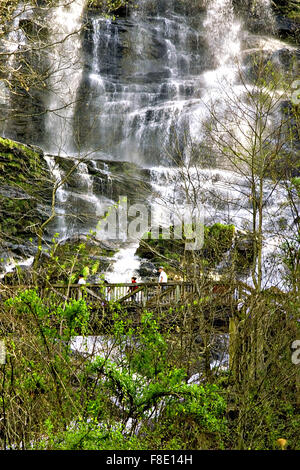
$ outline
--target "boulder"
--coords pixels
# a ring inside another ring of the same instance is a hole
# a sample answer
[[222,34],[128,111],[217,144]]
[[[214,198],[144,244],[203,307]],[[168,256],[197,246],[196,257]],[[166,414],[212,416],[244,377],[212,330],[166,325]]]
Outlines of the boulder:
[[83,235],[78,234],[68,238],[56,244],[53,244],[49,251],[43,251],[43,255],[41,256],[38,271],[42,280],[46,277],[51,283],[67,283],[71,277],[72,282],[76,282],[78,274],[84,271],[88,272],[88,281],[93,282],[100,277],[100,275],[105,273],[111,261],[111,258],[118,249],[117,243],[109,242],[102,242],[98,240],[93,236]]

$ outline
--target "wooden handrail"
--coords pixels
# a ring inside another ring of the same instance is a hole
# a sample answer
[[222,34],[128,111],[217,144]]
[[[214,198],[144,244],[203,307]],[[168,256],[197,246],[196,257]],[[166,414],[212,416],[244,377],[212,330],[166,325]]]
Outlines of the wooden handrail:
[[[38,287],[41,288],[52,288],[56,289],[61,288],[81,288],[82,286],[86,286],[91,288],[98,287],[96,288],[103,287],[123,287],[142,286],[151,287],[163,285],[164,286],[189,285],[194,284],[190,281],[172,281],[164,283],[160,283],[156,281],[150,281],[152,282],[128,283],[95,283],[77,284],[79,283],[71,284],[39,284]],[[8,285],[0,283],[0,290],[2,286],[4,290],[5,289],[12,289],[16,288],[17,289],[22,288],[31,289],[35,289],[37,286],[33,284],[28,284]],[[218,284],[215,281],[214,284]]]
[[[134,299],[136,304],[147,306],[163,304],[175,304],[188,299],[192,300],[197,297],[198,289],[195,289],[196,284],[190,281],[171,281],[164,283],[160,283],[156,281],[149,282],[129,283],[105,283],[67,284],[44,284],[37,287],[43,297],[57,295],[66,301],[73,299],[79,300],[84,296],[90,303],[106,305],[109,301],[124,303]],[[238,298],[247,297],[252,294],[252,288],[244,283],[237,281],[230,284],[220,281],[213,281],[208,279],[204,286],[201,285],[201,295],[204,296],[210,295],[213,299],[218,299],[233,305]],[[0,292],[3,300],[15,294],[19,291],[36,288],[36,286],[30,285],[14,285],[16,286],[2,285],[0,282]]]

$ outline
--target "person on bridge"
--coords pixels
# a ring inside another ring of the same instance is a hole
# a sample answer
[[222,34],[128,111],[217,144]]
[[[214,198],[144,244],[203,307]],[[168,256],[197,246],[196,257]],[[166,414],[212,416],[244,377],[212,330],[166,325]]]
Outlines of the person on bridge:
[[[163,266],[159,267],[159,283],[162,284],[167,283],[168,278],[166,272],[165,272],[163,267],[161,267]],[[162,291],[166,289],[166,286],[161,286],[162,290]]]
[[84,278],[83,274],[79,274],[78,279],[78,284],[86,284],[86,282]]
[[107,287],[109,283],[108,282],[105,278],[103,282],[104,286],[104,293],[105,299],[106,301],[110,301],[111,299],[110,300],[111,294],[111,287]]
[[[86,284],[86,280],[84,278],[83,274],[79,274],[78,278],[78,282],[77,283],[81,285],[85,285]],[[81,287],[78,291],[77,296],[77,300],[83,299],[82,298],[82,289]]]
[[[130,286],[128,290],[128,294],[130,292],[133,292],[138,289],[138,286],[133,284],[137,284],[136,280],[137,278],[133,276],[131,277],[131,281],[133,285],[134,286]],[[131,298],[132,300],[136,300],[136,294],[134,295],[132,295]]]

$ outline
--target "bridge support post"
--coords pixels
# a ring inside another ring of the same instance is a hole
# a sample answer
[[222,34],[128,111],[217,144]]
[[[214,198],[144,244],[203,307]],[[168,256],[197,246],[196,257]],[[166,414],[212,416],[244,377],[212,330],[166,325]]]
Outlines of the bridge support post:
[[143,297],[142,300],[142,304],[145,309],[146,305],[148,298],[148,290],[146,286],[145,286],[142,292]]
[[179,302],[180,300],[180,287],[181,286],[177,285],[175,291],[175,298],[176,302]]

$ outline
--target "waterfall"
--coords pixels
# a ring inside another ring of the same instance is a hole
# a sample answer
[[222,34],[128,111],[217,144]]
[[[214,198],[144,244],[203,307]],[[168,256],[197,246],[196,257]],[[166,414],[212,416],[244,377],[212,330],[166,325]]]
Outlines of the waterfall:
[[34,258],[35,257],[31,256],[29,258],[17,261],[11,257],[6,262],[4,266],[4,270],[0,273],[0,280],[4,278],[5,278],[6,274],[14,271],[17,267],[25,269],[31,266],[32,266]]
[[[32,14],[32,7],[25,6],[21,1],[15,11],[12,19],[12,23],[9,28],[9,31],[6,37],[1,37],[1,48],[9,54],[6,61],[6,67],[8,83],[15,84],[14,75],[13,71],[16,71],[20,66],[18,55],[14,54],[17,50],[27,44],[27,40],[23,30],[19,26],[20,20],[30,18]],[[9,92],[9,88],[7,85],[6,80],[0,80],[0,105],[3,109],[0,121],[0,128],[3,136],[6,136],[6,132],[8,125],[8,120],[10,112],[14,107],[12,100],[12,96]]]
[[[153,195],[146,201],[159,221],[161,203],[184,210],[186,195],[182,187],[180,162],[191,166],[191,184],[195,184],[208,223],[216,222],[233,223],[241,229],[249,229],[251,218],[248,180],[228,169],[208,141],[205,126],[211,117],[212,108],[222,118],[222,122],[230,123],[233,134],[241,144],[247,145],[249,121],[244,120],[243,107],[234,107],[233,100],[246,104],[243,86],[238,72],[244,72],[249,76],[254,73],[249,64],[252,55],[262,50],[273,59],[278,51],[283,49],[291,51],[293,47],[273,37],[263,27],[263,35],[247,26],[260,16],[266,21],[273,22],[269,0],[259,0],[254,3],[256,10],[243,20],[235,16],[232,0],[210,0],[195,2],[185,2],[173,0],[139,0],[137,8],[131,8],[128,17],[104,18],[99,11],[85,11],[85,0],[76,0],[68,5],[66,0],[52,8],[48,15],[52,45],[46,56],[50,69],[49,88],[46,92],[48,113],[46,123],[47,132],[41,144],[49,156],[52,171],[63,171],[54,167],[50,155],[70,156],[76,161],[81,160],[72,184],[60,188],[57,194],[58,222],[56,229],[65,237],[75,232],[86,233],[97,228],[97,220],[105,205],[118,200],[117,193],[103,194],[98,162],[113,163],[112,180],[121,178],[117,163],[129,162],[150,173]],[[267,213],[265,222],[266,238],[266,255],[271,253],[273,240],[276,246],[280,240],[275,238],[286,195],[283,187],[279,186],[270,198],[271,187],[266,180]],[[133,244],[126,247],[114,258],[116,270],[111,273],[112,278],[119,273],[127,279],[130,270],[137,268]],[[284,215],[288,227],[292,222],[291,215],[287,211]],[[192,160],[194,150],[198,160],[198,168]],[[282,65],[278,54],[278,66]]]
[[49,55],[48,60],[51,65],[50,74],[48,82],[48,101],[47,106],[48,110],[46,127],[47,131],[44,141],[44,147],[49,154],[63,154],[68,155],[77,153],[76,144],[76,136],[73,135],[73,116],[77,98],[77,90],[80,82],[82,71],[81,48],[80,31],[83,25],[82,17],[86,0],[63,0],[58,6],[50,10],[49,17],[49,23],[51,26],[51,41],[53,46],[49,50]]
[[205,28],[208,45],[214,54],[215,64],[215,68],[226,66],[232,67],[241,50],[241,24],[235,18],[232,4],[232,0],[210,0],[207,7],[207,13],[206,18],[203,24]]
[[120,249],[113,258],[110,269],[108,271],[105,276],[107,281],[112,283],[116,283],[120,282],[131,283],[131,276],[137,276],[137,272],[140,266],[140,262],[139,258],[134,255],[138,247],[139,243],[137,242],[131,242],[127,246]]
[[[128,160],[150,168],[154,196],[150,202],[154,213],[161,222],[163,204],[183,211],[187,195],[181,190],[182,182],[178,168],[163,168],[175,163],[169,155],[177,151],[180,157],[186,155],[188,134],[194,142],[205,142],[203,124],[209,116],[209,108],[212,106],[225,117],[233,108],[226,109],[226,101],[243,99],[244,90],[239,81],[239,67],[243,68],[243,54],[245,31],[241,21],[236,19],[231,0],[209,0],[205,12],[200,8],[193,16],[177,14],[173,1],[155,3],[144,0],[130,18],[120,19],[116,22],[93,16],[91,23],[93,50],[92,62],[85,86],[89,83],[90,90],[86,95],[90,112],[89,121],[90,127],[77,129],[83,142],[88,135],[87,147],[100,145],[99,156],[114,160]],[[241,230],[251,229],[251,206],[247,197],[249,186],[247,179],[225,170],[204,170],[197,168],[193,182],[199,185],[198,196],[206,216],[206,223],[232,223]],[[273,197],[265,222],[265,256],[271,253],[275,238],[275,234],[282,212]],[[130,269],[135,263],[133,246],[121,250],[115,258],[116,264],[110,279],[128,278]],[[241,110],[236,107],[234,111],[240,127],[234,129],[235,134],[242,143],[248,133]],[[284,188],[277,188],[276,194],[279,201],[284,201]],[[265,10],[264,17],[270,13],[266,0],[261,0],[260,7]],[[272,189],[267,184],[265,189],[267,198]],[[289,225],[292,221],[291,214],[285,214]],[[282,43],[278,41],[275,47],[282,47]]]
[[[193,189],[198,196],[198,200],[205,216],[205,224],[211,225],[217,222],[224,224],[232,224],[240,231],[251,231],[252,223],[252,208],[249,196],[250,192],[249,181],[246,177],[233,172],[219,169],[202,169],[198,167],[190,167],[185,175],[174,168],[152,167],[151,174],[153,189],[157,199],[152,202],[157,209],[161,204],[174,210],[174,194],[176,194],[176,210],[180,206],[183,211],[186,203],[186,185],[188,180],[192,181]],[[277,285],[284,289],[282,266],[278,263],[274,263],[273,257],[277,255],[280,246],[284,241],[292,237],[292,229],[294,218],[291,208],[286,205],[287,197],[287,192],[283,181],[275,187],[272,181],[265,179],[263,193],[264,207],[263,230],[264,237],[263,246],[263,265],[264,281],[266,286]],[[252,282],[250,277],[246,280],[251,286]]]
[[82,190],[82,197],[92,208],[92,213],[98,217],[102,215],[103,211],[103,201],[99,200],[101,199],[95,195],[93,191],[93,182],[92,178],[89,173],[86,163],[82,162],[78,164],[78,168],[77,173],[80,180],[79,184]]
[[62,240],[67,237],[67,233],[66,212],[65,207],[68,197],[68,193],[63,185],[59,184],[63,181],[64,176],[63,172],[55,162],[54,157],[46,155],[45,159],[51,174],[53,175],[55,182],[58,186],[55,197],[56,204],[55,208],[57,216],[56,215],[55,221],[52,226],[52,230],[51,231],[57,234],[57,240]]
[[[181,17],[166,9],[165,16],[144,17],[139,9],[128,19],[119,19],[117,23],[94,17],[91,22],[91,36],[93,53],[92,64],[86,63],[86,71],[91,70],[84,83],[86,100],[89,110],[89,118],[80,123],[77,130],[81,143],[85,142],[86,148],[94,147],[99,156],[108,155],[115,160],[127,160],[147,166],[167,160],[165,150],[179,119],[185,120],[184,112],[190,105],[194,95],[199,74],[204,65],[202,55],[204,43],[199,30],[203,15],[200,11],[197,18],[191,18],[186,21]],[[131,58],[126,60],[126,50]],[[196,20],[196,25],[188,24]],[[80,113],[86,108],[79,108]]]
[[[49,80],[48,105],[49,112],[47,115],[46,132],[44,147],[49,154],[68,156],[83,159],[79,142],[75,131],[76,109],[78,97],[78,90],[82,77],[83,68],[82,55],[82,41],[83,15],[87,0],[75,0],[71,2],[65,0],[50,11],[50,20],[53,46],[48,58],[51,65],[51,71]],[[87,233],[96,226],[96,220],[103,211],[103,204],[107,202],[106,198],[97,197],[93,192],[93,184],[85,162],[79,162],[75,172],[77,179],[76,192],[68,190],[65,185],[58,190],[56,196],[58,212],[56,230],[59,235],[57,239],[62,240],[78,231],[81,225],[80,232]],[[61,180],[62,175],[60,170],[51,157],[47,157],[48,164],[56,179]],[[72,215],[73,207],[77,207],[77,213]],[[97,31],[94,40],[97,49]],[[69,215],[66,214],[66,207],[70,208]],[[97,74],[97,65],[95,61],[94,66]]]

